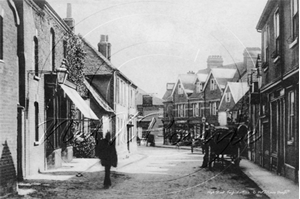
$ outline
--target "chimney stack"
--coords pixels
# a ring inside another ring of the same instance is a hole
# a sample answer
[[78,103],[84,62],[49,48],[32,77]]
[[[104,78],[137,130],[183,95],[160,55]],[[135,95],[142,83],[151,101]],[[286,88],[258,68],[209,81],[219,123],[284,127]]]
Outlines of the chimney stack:
[[63,19],[64,21],[69,27],[73,32],[74,30],[75,22],[73,18],[72,17],[72,7],[71,3],[67,3],[67,17]]
[[109,60],[110,60],[111,56],[111,45],[108,41],[108,35],[100,35],[100,42],[98,44],[98,51],[103,55]]
[[207,67],[211,69],[214,68],[218,68],[223,66],[223,60],[222,56],[218,55],[210,55],[207,60]]

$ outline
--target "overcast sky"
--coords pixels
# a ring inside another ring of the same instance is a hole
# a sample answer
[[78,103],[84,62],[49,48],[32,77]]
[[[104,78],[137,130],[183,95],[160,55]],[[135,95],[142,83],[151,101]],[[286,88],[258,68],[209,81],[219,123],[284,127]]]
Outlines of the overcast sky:
[[166,89],[166,82],[175,82],[178,75],[190,71],[196,72],[200,69],[207,68],[206,60],[209,55],[222,55],[225,65],[243,60],[243,50],[247,47],[260,47],[260,35],[255,28],[267,0],[151,0],[47,0],[50,4],[62,18],[66,18],[66,11],[67,3],[72,3],[72,15],[75,20],[75,32],[81,34],[95,47],[100,40],[100,34],[109,35],[109,41],[112,45],[112,55],[111,60],[114,66],[118,68],[139,87],[150,93],[154,93],[161,98]]

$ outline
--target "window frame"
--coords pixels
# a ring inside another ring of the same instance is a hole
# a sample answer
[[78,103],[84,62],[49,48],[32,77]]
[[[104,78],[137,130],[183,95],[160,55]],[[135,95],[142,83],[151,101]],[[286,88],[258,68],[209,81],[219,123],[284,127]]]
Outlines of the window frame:
[[35,141],[38,142],[39,142],[39,104],[38,102],[34,102],[35,118]]
[[210,82],[210,90],[216,90],[216,84],[215,79],[211,79]]
[[35,35],[33,40],[35,41],[33,41],[34,45],[33,48],[34,46],[33,52],[34,50],[34,66],[35,76],[38,77],[39,75],[39,44],[38,39]]
[[50,58],[50,66],[52,67],[52,71],[55,71],[55,33],[52,27],[50,30],[50,54],[49,52]]
[[288,128],[287,139],[287,143],[288,145],[292,145],[294,143],[295,131],[296,124],[295,123],[295,109],[296,105],[295,98],[295,91],[291,91],[289,92],[288,93]]
[[297,27],[298,17],[299,7],[298,9],[299,4],[298,0],[293,0],[289,1],[291,2],[291,29],[292,37],[293,41],[297,39],[298,37],[298,32]]
[[270,40],[269,31],[269,27],[270,26],[266,25],[264,33],[264,39],[263,37],[264,41],[264,44],[263,42],[264,46],[264,62],[268,62],[269,56],[269,38]]
[[3,44],[4,40],[4,34],[3,36],[4,32],[3,30],[4,28],[4,22],[3,24],[4,19],[2,15],[0,13],[0,60],[3,60],[4,58],[4,42]]
[[181,84],[178,84],[178,94],[181,95],[183,94],[183,90]]
[[230,102],[231,101],[231,97],[230,92],[226,92],[225,95],[225,100],[226,102]]
[[278,56],[280,48],[280,15],[279,8],[277,8],[274,13],[274,35],[275,47],[276,57]]

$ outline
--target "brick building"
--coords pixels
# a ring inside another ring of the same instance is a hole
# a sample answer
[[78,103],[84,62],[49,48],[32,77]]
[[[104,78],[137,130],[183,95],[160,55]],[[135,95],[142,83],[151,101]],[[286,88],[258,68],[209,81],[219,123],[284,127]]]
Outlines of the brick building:
[[251,153],[251,159],[267,169],[298,182],[299,170],[299,127],[298,123],[299,119],[299,31],[299,19],[298,0],[290,0],[286,1],[274,0],[269,0],[267,3],[259,20],[256,28],[261,34],[262,43],[261,60],[261,65],[258,65],[257,73],[254,73],[251,83],[250,103],[253,107],[249,117],[252,117],[252,131],[256,132],[254,137],[262,137],[254,143]]
[[13,1],[0,1],[0,91],[1,95],[0,106],[0,142],[1,140],[0,149],[1,154],[0,165],[0,196],[4,196],[8,193],[16,191],[16,183],[17,175],[21,174],[21,170],[19,170],[19,155],[17,138],[20,125],[18,125],[18,112],[21,114],[22,107],[20,107],[19,99],[18,78],[16,78],[18,74],[19,68],[17,49],[17,29],[20,24],[20,19]]
[[[137,146],[136,140],[137,132],[136,121],[137,111],[135,99],[137,86],[110,62],[111,56],[111,45],[108,41],[108,35],[101,35],[98,45],[98,49],[96,49],[87,41],[83,38],[81,38],[84,44],[84,50],[86,51],[85,66],[84,71],[87,77],[87,81],[96,92],[98,96],[101,96],[102,101],[102,105],[97,104],[98,110],[93,109],[100,118],[101,116],[103,124],[102,133],[103,134],[110,130],[115,141],[116,147],[119,157],[126,157],[131,151],[136,150]],[[95,95],[90,97],[95,98]],[[95,104],[93,101],[91,105]]]

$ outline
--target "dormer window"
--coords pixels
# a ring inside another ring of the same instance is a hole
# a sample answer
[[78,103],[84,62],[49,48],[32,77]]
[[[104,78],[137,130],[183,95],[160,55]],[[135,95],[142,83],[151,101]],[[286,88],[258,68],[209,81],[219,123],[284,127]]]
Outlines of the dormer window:
[[202,84],[199,82],[197,82],[196,85],[196,93],[200,93],[202,90]]

